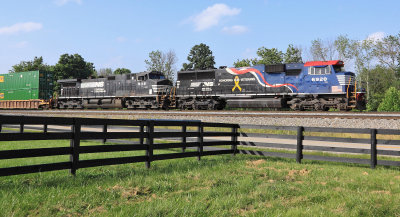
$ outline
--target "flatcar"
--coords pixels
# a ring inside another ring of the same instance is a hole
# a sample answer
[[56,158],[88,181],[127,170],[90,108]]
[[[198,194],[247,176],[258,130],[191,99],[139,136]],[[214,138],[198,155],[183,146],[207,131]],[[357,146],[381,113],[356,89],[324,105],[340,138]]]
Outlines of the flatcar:
[[101,78],[85,79],[71,79],[57,80],[61,87],[60,93],[55,104],[57,108],[64,109],[100,108],[114,108],[147,109],[168,109],[171,103],[169,94],[172,88],[172,82],[159,72],[153,71],[151,72],[144,72],[133,74],[112,75]]
[[355,73],[344,71],[344,65],[343,61],[337,60],[332,61],[315,61],[303,63],[296,63],[269,65],[258,65],[250,67],[233,68],[225,67],[221,67],[218,69],[179,71],[176,87],[177,106],[182,109],[221,109],[227,106],[231,108],[271,108],[275,109],[288,108],[295,110],[329,110],[330,108],[342,110],[360,109],[361,110],[365,109],[365,101],[363,96],[364,92],[357,92]]

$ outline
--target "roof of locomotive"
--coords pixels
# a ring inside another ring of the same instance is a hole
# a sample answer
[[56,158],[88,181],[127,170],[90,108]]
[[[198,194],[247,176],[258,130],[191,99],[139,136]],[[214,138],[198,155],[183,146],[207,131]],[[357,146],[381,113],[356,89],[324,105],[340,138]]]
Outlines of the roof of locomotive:
[[339,60],[332,60],[330,61],[310,61],[305,63],[304,65],[305,67],[312,66],[316,66],[331,65],[340,66],[344,66],[344,65],[343,61]]

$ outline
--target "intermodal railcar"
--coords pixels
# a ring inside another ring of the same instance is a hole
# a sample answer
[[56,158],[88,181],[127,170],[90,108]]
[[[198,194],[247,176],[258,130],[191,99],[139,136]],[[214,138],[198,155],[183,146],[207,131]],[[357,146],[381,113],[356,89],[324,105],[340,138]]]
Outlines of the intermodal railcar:
[[49,108],[50,104],[51,104],[50,100],[53,94],[53,83],[54,85],[53,77],[53,73],[44,71],[29,71],[25,72],[21,72],[5,74],[0,74],[0,108],[7,109],[13,109],[17,108],[24,109],[30,109]]

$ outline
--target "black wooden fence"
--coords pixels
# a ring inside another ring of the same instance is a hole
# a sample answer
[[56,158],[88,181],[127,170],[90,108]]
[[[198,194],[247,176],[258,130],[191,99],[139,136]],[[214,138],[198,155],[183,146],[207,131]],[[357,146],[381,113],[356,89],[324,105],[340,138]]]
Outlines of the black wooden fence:
[[[212,123],[189,121],[130,120],[104,119],[74,118],[45,117],[25,116],[4,116],[0,115],[0,129],[10,125],[17,125],[20,131],[14,132],[11,130],[3,130],[0,134],[0,141],[47,140],[70,140],[70,147],[58,147],[9,150],[0,150],[0,160],[6,160],[10,159],[66,155],[70,155],[70,160],[66,162],[59,162],[36,165],[19,166],[3,168],[0,168],[0,176],[4,176],[68,169],[75,175],[78,169],[91,167],[120,164],[139,162],[145,162],[148,169],[152,161],[181,158],[190,157],[197,157],[199,161],[202,156],[226,154],[235,154],[237,149],[237,124]],[[80,155],[90,153],[136,151],[141,151],[145,150],[145,155],[141,156],[80,160]],[[126,140],[118,140],[128,144],[102,144],[90,146],[81,146],[81,140],[101,140],[105,141],[111,139],[136,139],[140,142],[133,143]],[[182,148],[182,152],[167,153],[161,154],[154,154],[154,150],[169,149],[173,148]],[[161,139],[173,138],[180,137],[182,142],[166,143],[155,143]],[[29,131],[25,129],[26,125],[34,125],[41,126],[41,131]],[[204,150],[204,147],[213,146],[225,146],[230,144],[230,149],[220,148],[216,150]],[[229,140],[204,141],[204,137],[218,137],[229,138]],[[171,132],[166,129],[156,129],[161,126],[166,127],[177,127],[182,129],[178,132]],[[58,132],[50,129],[49,124],[53,130],[55,126],[64,128],[63,132]],[[100,126],[100,132],[93,132],[89,127]],[[226,132],[215,130],[210,132],[204,129],[212,129],[225,128]],[[196,151],[184,152],[187,147],[196,148]],[[108,130],[111,126],[115,129],[119,129],[118,132],[111,132]],[[196,138],[195,142],[187,142],[186,138]],[[194,131],[187,131],[188,127],[198,129]],[[65,127],[71,128],[66,132]]]
[[[377,139],[377,135],[390,135],[394,138],[398,138],[400,134],[400,130],[382,129],[363,129],[341,128],[304,127],[254,125],[240,125],[241,132],[239,138],[243,140],[251,138],[268,138],[269,142],[261,142],[241,141],[240,145],[255,147],[263,147],[275,149],[296,150],[296,154],[285,151],[278,152],[276,151],[256,151],[240,149],[238,153],[246,154],[278,157],[291,158],[295,158],[298,163],[301,163],[302,159],[341,162],[351,163],[370,164],[371,168],[375,168],[377,165],[400,166],[400,161],[378,160],[378,155],[393,156],[400,156],[400,139]],[[351,154],[369,154],[369,159],[358,158],[357,155],[353,157],[347,157],[327,156],[323,154],[318,154],[314,152],[322,152],[349,153]],[[281,144],[278,139],[288,139],[293,140],[296,144]],[[319,141],[319,145],[304,145],[304,140]],[[369,146],[357,148],[351,147],[342,147],[354,144],[369,144]],[[348,138],[356,134],[367,134],[369,138]],[[341,147],[330,146],[328,142],[338,142],[343,143]],[[323,136],[311,134],[329,133],[334,135]],[[302,153],[305,151],[314,151],[307,154]],[[392,150],[383,150],[384,146]],[[272,133],[265,133],[265,130],[268,130]],[[383,146],[380,150],[378,145]],[[277,142],[270,142],[275,139]]]
[[[59,162],[36,165],[19,166],[4,168],[0,168],[0,176],[69,169],[72,174],[76,174],[76,169],[100,166],[140,162],[145,162],[146,166],[150,167],[152,161],[190,157],[196,157],[200,160],[202,156],[238,153],[276,157],[293,158],[299,163],[304,159],[352,163],[369,164],[373,169],[377,165],[400,166],[400,161],[390,160],[378,160],[379,156],[400,156],[400,130],[305,127],[272,126],[258,125],[243,125],[219,123],[209,123],[197,121],[134,120],[74,118],[66,118],[23,116],[0,116],[0,141],[53,140],[70,140],[70,147],[59,147],[7,150],[0,149],[0,160],[65,155],[70,155],[70,160],[66,162]],[[145,155],[124,157],[80,160],[80,155],[90,153],[138,151],[145,151]],[[119,139],[117,144],[103,144],[87,146],[81,146],[81,140],[114,140]],[[331,156],[324,154],[326,152],[360,154],[349,157]],[[183,151],[170,153],[155,154],[154,150],[170,149],[179,148]],[[11,125],[18,126],[18,131],[2,130],[2,127]],[[368,147],[351,147],[351,144],[369,144]],[[318,145],[308,145],[303,141],[319,141]],[[280,143],[278,139],[289,139],[292,143]],[[254,147],[270,148],[275,150],[254,150]],[[340,147],[327,144],[336,142],[342,143]],[[350,138],[360,134],[364,134],[364,138]],[[212,147],[230,145],[230,149]],[[137,139],[137,142],[130,142],[122,139]],[[257,138],[265,138],[261,141],[248,141]],[[61,126],[64,128],[56,130],[55,126]],[[196,151],[185,151],[187,147]],[[369,159],[364,158],[366,154],[370,155]],[[97,126],[97,132],[92,131]],[[29,128],[35,131],[25,130]],[[240,145],[241,149],[236,148]]]

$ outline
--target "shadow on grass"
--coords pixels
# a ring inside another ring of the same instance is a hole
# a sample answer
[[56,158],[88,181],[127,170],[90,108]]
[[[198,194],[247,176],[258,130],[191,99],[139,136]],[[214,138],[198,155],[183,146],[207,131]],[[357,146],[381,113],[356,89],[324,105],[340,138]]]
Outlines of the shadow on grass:
[[[295,159],[262,156],[244,155],[240,154],[235,157],[228,155],[207,157],[203,157],[201,161],[194,158],[175,159],[163,161],[155,161],[151,163],[151,168],[147,169],[144,162],[138,163],[87,168],[78,170],[76,176],[70,175],[68,170],[31,174],[13,176],[0,178],[0,191],[16,188],[21,189],[29,189],[33,186],[40,187],[81,187],[87,185],[92,185],[98,183],[100,185],[112,179],[121,180],[133,177],[162,176],[174,173],[184,173],[192,171],[198,171],[216,168],[228,164],[241,164],[241,162],[252,161],[259,159],[263,159],[269,162],[278,162],[292,164],[297,164]],[[348,167],[355,168],[353,167],[369,169],[369,165],[350,163],[331,162],[325,161],[309,160],[305,160],[300,164],[305,166],[310,165],[333,166]],[[381,168],[400,172],[400,168],[389,166],[378,166],[377,169]]]

